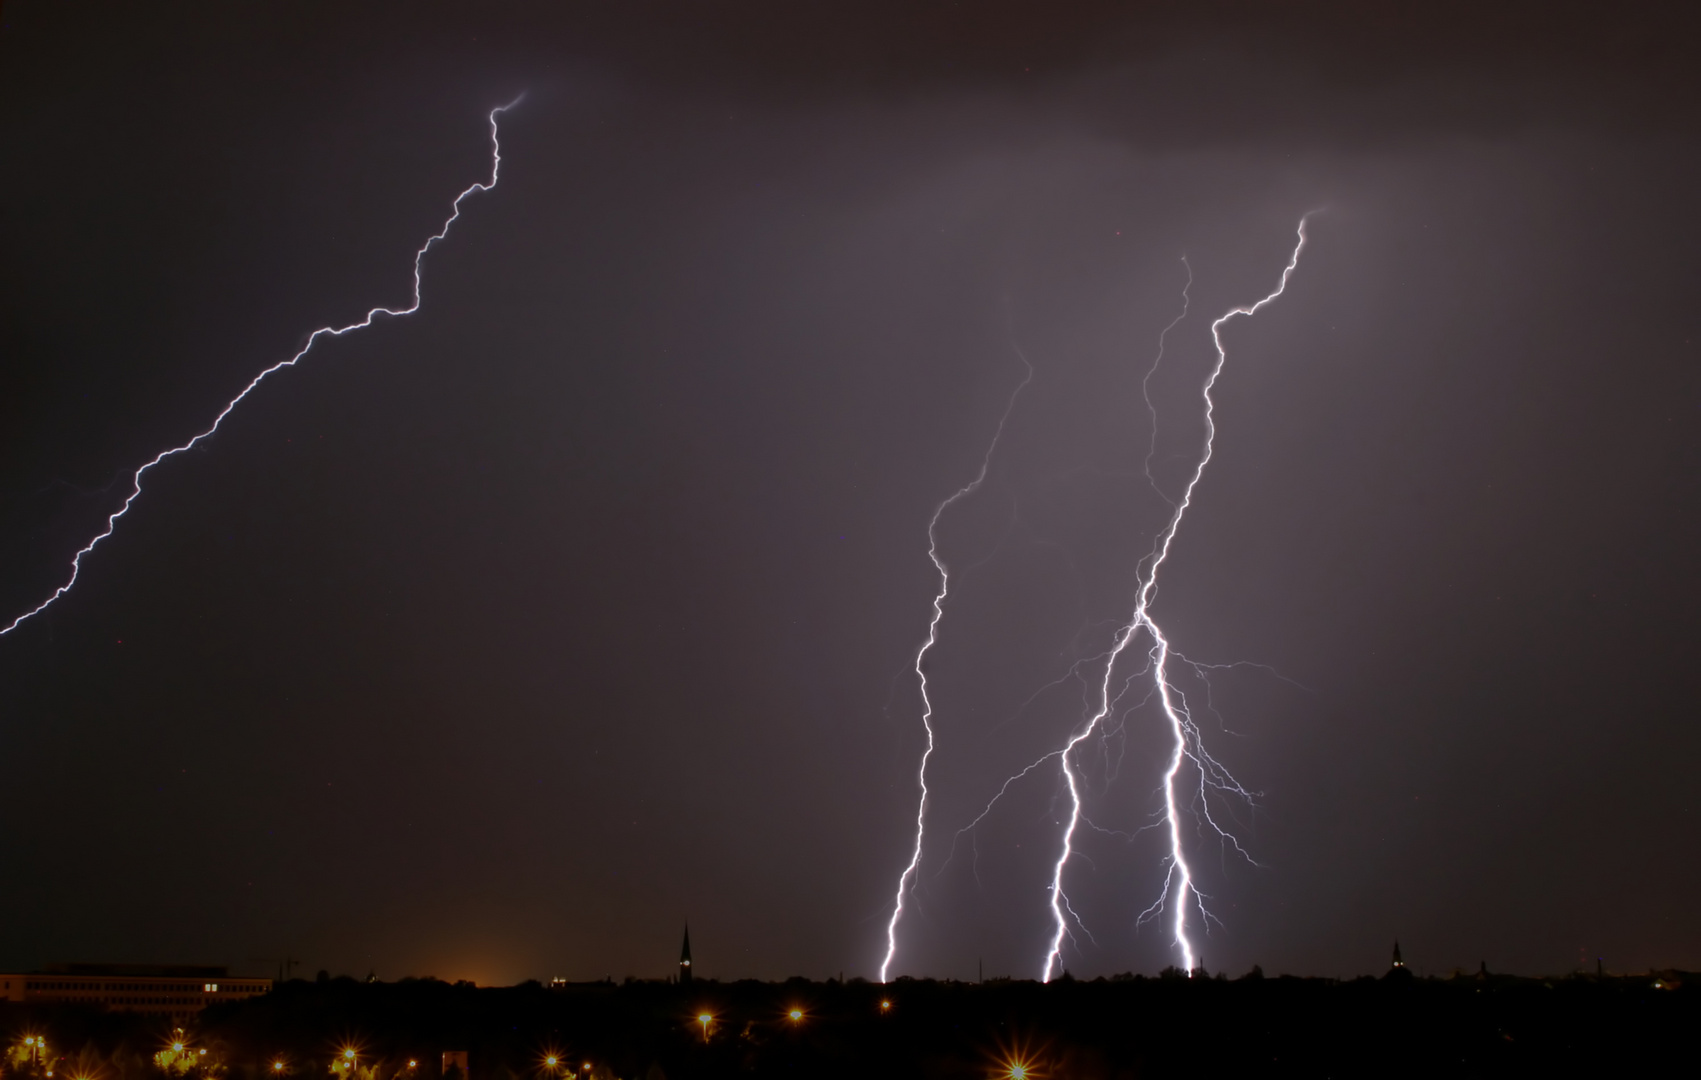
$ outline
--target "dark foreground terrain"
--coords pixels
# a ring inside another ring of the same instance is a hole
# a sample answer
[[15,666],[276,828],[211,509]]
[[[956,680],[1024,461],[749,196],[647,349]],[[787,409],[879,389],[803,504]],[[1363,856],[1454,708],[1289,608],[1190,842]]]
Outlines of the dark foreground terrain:
[[[155,1058],[174,1038],[169,1020],[71,1007],[0,1006],[7,1076],[62,1080],[258,1080],[262,1077],[339,1080],[566,1080],[688,1080],[695,1077],[1017,1077],[1066,1078],[1299,1074],[1313,1076],[1617,1074],[1694,1060],[1696,1034],[1701,1031],[1701,978],[1665,975],[1529,979],[1484,975],[1446,979],[1126,978],[1088,982],[968,984],[902,980],[886,986],[864,983],[642,982],[477,988],[428,980],[364,984],[350,979],[286,982],[266,997],[209,1009],[183,1025],[184,1055]],[[33,1061],[22,1044],[30,1034],[48,1040],[51,1061]],[[465,1051],[469,1076],[444,1061],[444,1051]]]

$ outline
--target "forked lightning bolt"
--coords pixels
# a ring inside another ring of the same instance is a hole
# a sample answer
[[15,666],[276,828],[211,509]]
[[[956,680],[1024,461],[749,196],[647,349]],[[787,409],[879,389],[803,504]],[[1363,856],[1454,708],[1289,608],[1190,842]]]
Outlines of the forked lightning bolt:
[[1012,343],[1013,348],[1024,367],[1024,376],[1012,392],[985,453],[979,470],[972,480],[937,505],[929,523],[927,533],[929,541],[928,555],[939,577],[939,589],[932,603],[933,612],[925,641],[919,647],[913,665],[923,706],[921,718],[926,737],[926,744],[918,768],[919,795],[915,839],[911,858],[901,874],[897,885],[893,911],[887,927],[887,950],[880,968],[880,982],[885,983],[896,952],[896,932],[904,910],[904,901],[918,870],[923,850],[925,823],[928,806],[927,768],[935,747],[935,733],[932,721],[933,711],[924,665],[925,657],[938,641],[938,631],[950,589],[950,573],[938,550],[937,527],[943,515],[950,507],[980,489],[986,478],[992,457],[1021,392],[1032,381],[1034,369],[1021,350]]
[[1083,815],[1080,781],[1071,756],[1077,747],[1101,728],[1118,702],[1111,689],[1117,662],[1141,633],[1150,638],[1147,669],[1175,742],[1163,780],[1164,820],[1170,844],[1164,888],[1156,902],[1139,917],[1144,922],[1169,904],[1175,943],[1188,973],[1196,969],[1196,953],[1187,932],[1190,897],[1208,919],[1183,848],[1176,782],[1185,762],[1191,761],[1200,773],[1200,799],[1196,801],[1207,824],[1239,851],[1241,846],[1213,820],[1204,797],[1207,785],[1248,798],[1249,794],[1205,750],[1182,693],[1168,679],[1168,662],[1175,652],[1150,613],[1157,578],[1201,478],[1212,457],[1215,432],[1213,390],[1227,360],[1220,329],[1235,316],[1251,316],[1283,294],[1305,245],[1307,215],[1298,222],[1296,243],[1276,290],[1254,304],[1231,309],[1210,324],[1216,359],[1203,385],[1205,436],[1203,453],[1153,548],[1137,568],[1136,602],[1131,620],[1118,632],[1106,661],[1095,714],[1057,752],[1070,797],[1070,808],[1049,890],[1054,931],[1041,976],[1047,982],[1060,970],[1063,941],[1070,931],[1066,915],[1073,916],[1064,888],[1064,877],[1073,849],[1074,835]]
[[263,370],[224,406],[207,429],[180,445],[163,451],[134,471],[132,478],[132,490],[118,509],[109,516],[106,527],[75,554],[72,560],[70,577],[38,606],[18,616],[0,631],[0,636],[10,632],[28,619],[42,612],[70,590],[78,579],[84,558],[113,533],[119,520],[127,513],[140,495],[142,480],[145,474],[171,457],[186,452],[216,433],[227,416],[268,377],[301,361],[322,337],[338,337],[371,326],[379,316],[406,316],[418,311],[421,301],[421,271],[423,259],[432,247],[447,236],[449,229],[459,217],[463,200],[476,192],[488,192],[497,185],[501,159],[498,131],[498,116],[520,104],[522,96],[491,110],[488,115],[492,152],[491,178],[488,183],[475,181],[452,201],[451,213],[438,232],[426,240],[416,253],[413,264],[413,286],[412,303],[404,309],[373,307],[362,320],[342,327],[322,327],[312,332],[304,346],[295,354]]

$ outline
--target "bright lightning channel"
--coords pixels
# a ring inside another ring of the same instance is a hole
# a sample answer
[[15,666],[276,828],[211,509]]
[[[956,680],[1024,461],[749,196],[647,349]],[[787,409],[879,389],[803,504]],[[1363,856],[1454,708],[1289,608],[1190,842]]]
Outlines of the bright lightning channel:
[[[1174,940],[1183,960],[1183,969],[1191,974],[1196,966],[1196,953],[1187,931],[1189,895],[1208,919],[1184,852],[1176,793],[1177,779],[1186,759],[1200,769],[1202,790],[1207,783],[1247,798],[1248,794],[1205,750],[1184,698],[1168,679],[1168,662],[1173,653],[1170,643],[1150,614],[1157,576],[1212,454],[1215,435],[1213,389],[1227,361],[1220,330],[1232,317],[1253,315],[1282,295],[1305,247],[1307,214],[1298,222],[1296,243],[1276,290],[1252,305],[1232,308],[1210,324],[1217,359],[1203,385],[1206,431],[1203,453],[1155,546],[1137,570],[1136,604],[1130,621],[1120,630],[1109,653],[1099,691],[1099,709],[1057,752],[1072,804],[1050,884],[1050,903],[1055,929],[1043,967],[1042,980],[1048,982],[1060,971],[1063,941],[1069,930],[1066,913],[1072,914],[1063,884],[1076,830],[1082,818],[1080,781],[1070,756],[1078,745],[1096,733],[1117,703],[1111,692],[1117,660],[1142,631],[1150,637],[1149,668],[1158,699],[1171,729],[1175,744],[1163,779],[1164,822],[1171,847],[1163,892],[1139,919],[1144,921],[1170,903]],[[1203,816],[1217,833],[1241,851],[1240,844],[1211,818],[1208,807],[1201,802]],[[1162,338],[1157,363],[1162,359]]]
[[919,796],[915,838],[912,854],[897,883],[893,911],[887,927],[887,949],[879,971],[880,982],[885,983],[896,953],[896,932],[904,910],[904,901],[916,875],[923,852],[925,825],[929,793],[926,780],[927,767],[935,747],[935,731],[932,723],[933,709],[924,667],[925,657],[938,641],[938,630],[950,588],[950,573],[938,550],[936,530],[943,515],[950,507],[980,489],[986,478],[992,457],[1021,393],[1034,377],[1034,367],[1013,341],[1011,346],[1024,367],[1024,376],[1012,392],[984,455],[979,470],[973,479],[937,505],[928,524],[929,557],[939,575],[939,589],[932,603],[933,612],[925,641],[919,647],[913,664],[923,705],[922,722],[927,739],[918,769]]
[[322,327],[312,332],[306,343],[297,353],[261,371],[220,411],[207,429],[180,445],[163,451],[135,471],[132,477],[132,490],[118,510],[109,516],[106,527],[75,554],[71,560],[71,576],[38,606],[18,616],[0,631],[0,635],[8,634],[25,621],[47,609],[74,586],[82,568],[82,560],[100,543],[112,535],[118,522],[129,510],[141,493],[142,478],[147,472],[173,456],[186,452],[216,433],[227,416],[268,377],[301,361],[322,337],[338,337],[371,326],[379,316],[399,317],[414,314],[420,308],[422,261],[433,245],[446,238],[450,228],[460,216],[462,201],[472,194],[491,191],[498,181],[501,158],[498,136],[498,116],[520,104],[523,94],[506,104],[493,108],[488,115],[492,148],[492,166],[490,182],[475,182],[460,193],[452,202],[452,211],[438,232],[426,240],[416,253],[413,264],[413,302],[403,310],[375,306],[360,321],[341,327]]

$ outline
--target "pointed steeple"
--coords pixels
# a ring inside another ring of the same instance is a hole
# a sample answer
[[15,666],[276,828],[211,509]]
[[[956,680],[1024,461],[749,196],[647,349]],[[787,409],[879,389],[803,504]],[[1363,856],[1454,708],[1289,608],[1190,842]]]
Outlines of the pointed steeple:
[[1403,984],[1412,982],[1415,977],[1412,971],[1404,963],[1399,944],[1396,938],[1393,949],[1391,967],[1383,977],[1384,981]]
[[683,984],[692,982],[692,965],[688,921],[685,925],[681,954],[679,964],[679,982]]

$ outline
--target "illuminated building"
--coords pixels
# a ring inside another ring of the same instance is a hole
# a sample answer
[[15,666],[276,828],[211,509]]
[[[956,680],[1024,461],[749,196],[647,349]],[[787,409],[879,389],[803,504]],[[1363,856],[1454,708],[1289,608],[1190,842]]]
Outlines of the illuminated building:
[[692,978],[692,966],[688,922],[684,930],[684,935],[679,963],[679,983],[684,984],[690,983]]
[[1413,973],[1404,963],[1397,939],[1393,949],[1391,969],[1382,978],[1395,982],[1410,982],[1414,977]]
[[268,993],[272,987],[271,979],[230,976],[226,967],[177,965],[73,964],[52,964],[36,972],[0,975],[0,999],[22,1003],[76,1003],[98,1005],[112,1011],[128,1011],[185,1018],[212,1004],[245,999]]

